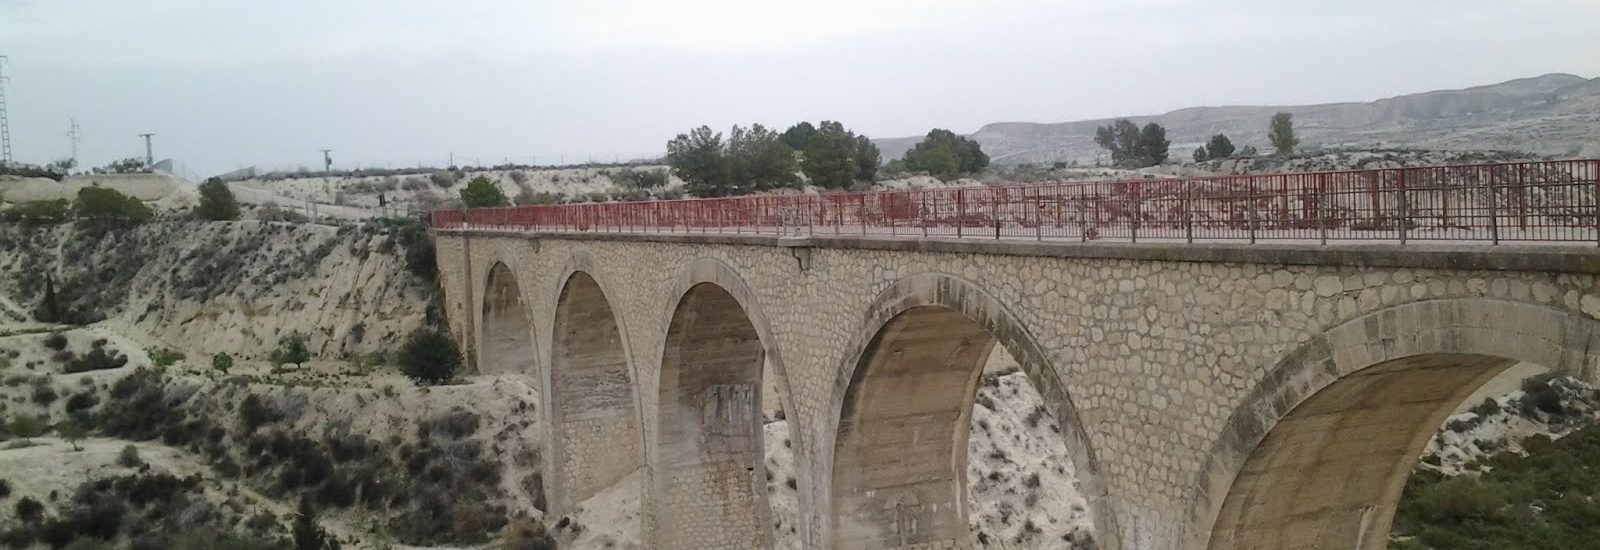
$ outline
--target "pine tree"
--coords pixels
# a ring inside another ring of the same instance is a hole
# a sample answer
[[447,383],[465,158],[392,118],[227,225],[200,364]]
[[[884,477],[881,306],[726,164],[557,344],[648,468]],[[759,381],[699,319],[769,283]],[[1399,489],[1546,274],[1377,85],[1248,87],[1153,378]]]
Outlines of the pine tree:
[[43,298],[33,314],[39,322],[56,323],[62,322],[63,314],[55,291],[53,285],[53,278],[47,274]]
[[1292,115],[1286,112],[1279,112],[1272,117],[1269,128],[1269,139],[1279,156],[1286,156],[1292,154],[1300,141],[1295,135],[1293,126]]

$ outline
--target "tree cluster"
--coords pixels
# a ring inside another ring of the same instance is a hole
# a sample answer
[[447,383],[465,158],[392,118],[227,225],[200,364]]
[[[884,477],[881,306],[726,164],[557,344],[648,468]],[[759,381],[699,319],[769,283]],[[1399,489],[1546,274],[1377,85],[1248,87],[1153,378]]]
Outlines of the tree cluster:
[[1141,128],[1127,119],[1120,119],[1111,124],[1097,128],[1095,139],[1095,143],[1110,152],[1114,164],[1125,168],[1139,168],[1163,164],[1168,158],[1170,141],[1166,137],[1165,128],[1152,122]]
[[109,188],[93,186],[81,188],[72,204],[73,211],[81,222],[97,223],[109,225],[136,224],[150,220],[153,216],[153,211],[141,201]]
[[1235,152],[1235,147],[1229,138],[1223,134],[1217,134],[1212,136],[1207,144],[1196,149],[1194,153],[1194,158],[1196,162],[1204,162],[1208,160],[1223,159],[1232,157]]
[[667,161],[675,175],[684,180],[687,192],[699,197],[733,196],[797,186],[801,183],[800,174],[804,174],[811,184],[832,189],[846,188],[857,181],[869,181],[874,178],[881,158],[878,149],[864,136],[859,136],[833,121],[823,121],[819,127],[804,121],[780,133],[756,123],[747,128],[735,125],[726,136],[705,125],[678,136],[667,143]]
[[942,180],[949,180],[979,172],[989,165],[991,159],[982,150],[976,141],[955,134],[949,130],[936,128],[930,131],[925,138],[903,156],[903,165],[906,170],[925,172]]

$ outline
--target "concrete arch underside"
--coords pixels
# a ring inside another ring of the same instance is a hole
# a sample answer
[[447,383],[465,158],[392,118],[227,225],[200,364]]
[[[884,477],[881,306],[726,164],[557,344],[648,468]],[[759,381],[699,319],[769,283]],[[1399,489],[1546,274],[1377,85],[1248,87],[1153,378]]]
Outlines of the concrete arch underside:
[[1102,548],[1117,548],[1116,522],[1103,500],[1096,461],[1075,408],[1037,341],[999,301],[972,283],[944,274],[924,273],[902,279],[881,294],[870,310],[840,382],[848,385],[836,391],[835,420],[828,495],[827,526],[827,547],[846,549],[915,548],[969,548],[970,542],[966,497],[967,441],[977,383],[988,355],[996,344],[1004,347],[1028,375],[1062,429],[1092,511]]
[[480,332],[481,338],[478,348],[477,371],[482,374],[518,374],[534,376],[538,373],[537,362],[538,351],[534,343],[531,317],[516,277],[506,264],[497,262],[488,271],[483,288]]
[[1424,446],[1446,417],[1472,392],[1512,364],[1526,361],[1578,376],[1590,364],[1600,330],[1594,320],[1551,308],[1489,299],[1446,299],[1405,304],[1367,314],[1318,335],[1279,362],[1234,413],[1201,474],[1193,510],[1196,530],[1190,546],[1217,549],[1342,548],[1373,550],[1387,547],[1392,521],[1402,489]]
[[574,505],[617,483],[643,465],[643,440],[626,342],[620,323],[601,285],[588,272],[574,271],[566,278],[557,298],[552,333],[549,379],[551,432],[550,453],[554,480],[550,500],[554,514],[566,513]]
[[747,549],[772,547],[773,541],[766,498],[761,402],[763,367],[767,360],[766,346],[744,305],[724,287],[707,281],[690,286],[677,302],[667,328],[659,375],[656,442],[657,450],[653,459],[655,548]]

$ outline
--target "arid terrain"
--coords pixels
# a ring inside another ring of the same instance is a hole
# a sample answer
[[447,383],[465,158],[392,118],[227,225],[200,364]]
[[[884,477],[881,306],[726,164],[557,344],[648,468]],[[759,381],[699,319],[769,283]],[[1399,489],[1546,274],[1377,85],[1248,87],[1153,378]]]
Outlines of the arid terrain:
[[[1158,115],[1126,117],[1138,123],[1154,122],[1165,127],[1174,152],[1186,153],[1219,132],[1230,136],[1235,144],[1269,150],[1266,131],[1270,117],[1277,112],[1292,113],[1304,147],[1330,149],[1407,148],[1467,151],[1515,150],[1538,154],[1589,157],[1600,156],[1600,78],[1586,78],[1569,74],[1552,74],[1457,90],[1443,90],[1409,94],[1368,102],[1278,106],[1196,106]],[[986,125],[970,134],[998,164],[1093,163],[1104,154],[1093,140],[1096,127],[1111,123],[1110,118],[1056,123],[998,122]],[[914,137],[875,139],[886,159],[900,157],[922,138]]]

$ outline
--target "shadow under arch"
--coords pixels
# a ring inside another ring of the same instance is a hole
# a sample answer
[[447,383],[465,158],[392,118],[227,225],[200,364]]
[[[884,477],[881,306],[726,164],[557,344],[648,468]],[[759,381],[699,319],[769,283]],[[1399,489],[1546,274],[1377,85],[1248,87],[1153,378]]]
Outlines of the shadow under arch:
[[[764,375],[775,376],[779,399],[791,420],[791,436],[798,457],[804,456],[805,442],[800,411],[795,410],[789,383],[771,326],[754,293],[732,266],[714,258],[700,258],[690,263],[671,289],[672,296],[662,329],[664,337],[657,374],[656,427],[651,448],[651,476],[646,538],[659,548],[771,548],[773,539],[766,493],[761,397]],[[800,505],[803,510],[809,504],[802,493]],[[796,468],[803,484],[804,468]]]
[[[1090,510],[1101,548],[1119,549],[1117,521],[1105,495],[1098,462],[1077,410],[1057,372],[1031,332],[998,299],[975,284],[950,274],[927,272],[906,276],[881,292],[870,307],[846,354],[829,415],[833,450],[823,468],[828,483],[819,483],[813,501],[830,503],[830,509],[815,511],[823,516],[826,545],[831,548],[876,548],[947,543],[965,546],[967,533],[965,470],[966,432],[983,360],[995,344],[1001,345],[1017,360],[1062,430]],[[908,468],[906,457],[892,457],[895,445],[911,445],[925,459]],[[841,517],[850,517],[850,525],[841,525]],[[895,401],[895,391],[906,397]],[[935,437],[922,437],[932,429]]]
[[642,467],[644,448],[637,379],[623,317],[613,308],[608,288],[591,257],[581,251],[572,255],[560,276],[551,326],[549,368],[543,374],[543,386],[549,389],[547,414],[550,437],[545,467],[551,514],[565,514],[574,505],[611,486]]
[[485,276],[480,307],[477,312],[479,329],[475,370],[479,374],[513,374],[537,376],[539,350],[535,344],[533,319],[518,278],[505,262],[497,260],[490,267]]
[[1421,301],[1394,306],[1352,319],[1317,335],[1277,361],[1232,414],[1198,474],[1190,499],[1189,548],[1242,548],[1315,547],[1373,549],[1386,548],[1396,504],[1413,465],[1440,424],[1467,396],[1507,367],[1520,362],[1539,364],[1557,372],[1581,375],[1600,349],[1600,322],[1560,309],[1501,300],[1472,298]]

